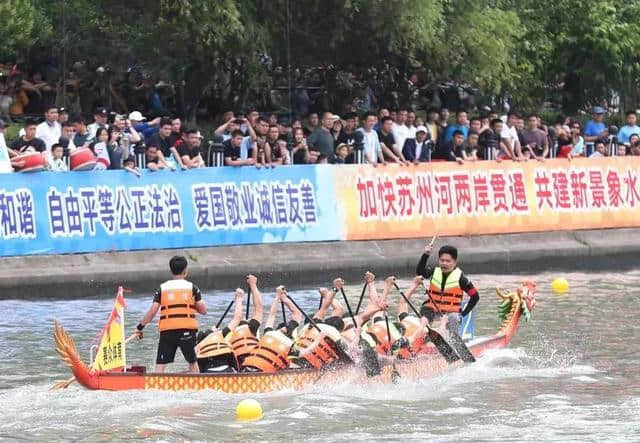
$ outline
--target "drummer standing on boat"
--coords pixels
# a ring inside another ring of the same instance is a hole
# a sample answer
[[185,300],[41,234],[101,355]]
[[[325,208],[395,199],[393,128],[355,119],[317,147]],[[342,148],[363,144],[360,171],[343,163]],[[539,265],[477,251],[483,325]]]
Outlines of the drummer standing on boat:
[[207,309],[201,298],[200,288],[186,280],[187,274],[187,259],[182,256],[174,256],[169,263],[173,278],[163,283],[156,292],[151,307],[137,326],[137,334],[141,339],[143,335],[142,331],[147,324],[152,321],[158,311],[161,311],[159,325],[160,336],[156,362],[156,372],[164,372],[166,365],[174,361],[176,351],[179,347],[189,366],[190,372],[199,373],[195,349],[198,324],[195,313],[207,314]]
[[[434,268],[427,268],[427,262],[434,245],[430,242],[425,248],[416,269],[416,273],[428,281],[427,298],[421,309],[421,313],[431,322],[435,319],[443,318],[446,323],[447,330],[456,333],[462,317],[468,315],[479,301],[479,293],[472,283],[457,266],[458,250],[452,245],[443,245],[438,252],[438,265]],[[464,292],[468,295],[469,299],[464,309],[461,308]]]

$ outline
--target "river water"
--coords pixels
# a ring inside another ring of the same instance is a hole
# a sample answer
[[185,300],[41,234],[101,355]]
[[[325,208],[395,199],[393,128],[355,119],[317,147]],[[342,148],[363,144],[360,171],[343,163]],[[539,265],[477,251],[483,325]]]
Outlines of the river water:
[[[247,395],[231,395],[214,392],[91,392],[74,385],[63,391],[49,391],[54,382],[69,377],[69,372],[55,353],[52,337],[53,319],[59,319],[76,340],[83,356],[87,361],[90,343],[103,325],[112,306],[112,295],[92,296],[82,300],[0,300],[0,411],[0,440],[83,440],[102,441],[137,439],[172,441],[199,440],[307,440],[312,441],[377,440],[458,442],[463,441],[640,441],[640,308],[640,270],[623,274],[566,274],[572,288],[569,296],[555,296],[550,293],[551,274],[530,276],[538,283],[537,305],[531,322],[522,325],[509,349],[493,351],[473,364],[418,383],[401,382],[397,385],[360,387],[340,385],[330,389],[252,395],[262,404],[266,416],[260,421],[242,424],[234,420],[235,405]],[[477,311],[476,334],[491,334],[497,327],[495,285],[514,289],[522,277],[472,276],[482,295]],[[129,363],[153,365],[157,335],[150,326],[144,341],[129,345],[127,352]],[[150,303],[150,295],[130,295],[128,299],[126,327],[131,332]],[[208,293],[204,297],[210,311],[209,324],[217,319],[230,299],[230,293]],[[315,292],[302,289],[291,294],[310,310],[317,304]],[[349,292],[354,304],[360,288],[350,287]],[[176,369],[187,368],[180,356]],[[272,294],[266,294],[265,299],[268,308]]]

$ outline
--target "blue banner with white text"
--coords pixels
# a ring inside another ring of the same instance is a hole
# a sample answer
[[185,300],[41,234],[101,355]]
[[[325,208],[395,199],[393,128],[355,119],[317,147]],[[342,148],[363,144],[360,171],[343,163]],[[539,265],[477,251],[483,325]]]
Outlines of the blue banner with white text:
[[333,174],[329,166],[294,166],[259,170],[252,168],[207,168],[177,172],[166,171],[152,172],[143,171],[141,178],[125,171],[17,174],[0,174],[0,256],[175,248],[278,242],[325,241],[345,238],[338,217]]

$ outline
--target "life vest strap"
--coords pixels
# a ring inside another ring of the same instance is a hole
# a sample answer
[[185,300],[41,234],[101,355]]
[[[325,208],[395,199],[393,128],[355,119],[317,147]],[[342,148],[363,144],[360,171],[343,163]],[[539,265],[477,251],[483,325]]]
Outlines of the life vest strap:
[[194,318],[196,317],[195,314],[168,314],[170,315],[165,315],[160,317],[161,320],[164,320],[174,318]]
[[180,308],[193,309],[195,308],[195,305],[190,304],[186,304],[182,303],[184,304],[174,304],[165,306],[161,306],[161,310]]

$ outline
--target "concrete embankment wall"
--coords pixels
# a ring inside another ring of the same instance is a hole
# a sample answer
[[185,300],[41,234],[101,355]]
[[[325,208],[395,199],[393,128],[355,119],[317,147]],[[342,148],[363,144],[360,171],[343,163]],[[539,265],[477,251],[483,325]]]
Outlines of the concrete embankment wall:
[[[168,260],[172,255],[183,254],[190,259],[190,279],[204,289],[231,289],[243,283],[245,274],[253,273],[261,277],[262,285],[270,286],[282,283],[291,286],[325,284],[338,275],[350,280],[360,279],[365,270],[370,270],[381,276],[390,275],[408,276],[413,274],[419,257],[427,239],[400,239],[400,240],[272,244],[190,249],[92,253],[88,254],[14,257],[0,259],[0,298],[34,298],[38,297],[77,298],[113,292],[115,286],[122,284],[138,293],[151,291],[168,278]],[[508,273],[537,273],[549,270],[614,270],[637,266],[640,261],[640,228],[536,233],[440,238],[436,246],[449,242],[460,249],[460,264],[467,273],[503,274]]]

